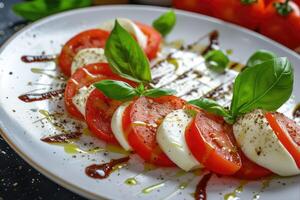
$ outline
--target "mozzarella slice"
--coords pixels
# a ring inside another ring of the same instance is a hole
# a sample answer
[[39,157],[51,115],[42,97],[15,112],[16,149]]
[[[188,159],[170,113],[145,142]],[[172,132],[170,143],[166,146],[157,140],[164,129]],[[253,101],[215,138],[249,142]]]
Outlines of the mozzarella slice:
[[115,137],[118,141],[121,146],[127,151],[131,151],[132,149],[128,142],[124,132],[123,129],[122,121],[124,112],[131,102],[125,102],[117,108],[112,117],[111,124],[112,131]]
[[203,167],[194,157],[190,151],[186,143],[185,138],[185,132],[186,128],[190,123],[192,121],[193,117],[187,113],[182,109],[176,110],[170,113],[166,116],[161,124],[158,129],[156,138],[158,143],[160,147],[163,151],[177,166],[186,171],[198,168]]
[[263,113],[262,110],[256,110],[250,113],[249,113],[238,119],[238,120],[233,127],[234,135],[239,145],[246,156],[251,160],[261,166],[266,168],[275,173],[282,176],[289,176],[293,175],[300,174],[300,170],[297,166],[296,162],[279,140],[276,135],[273,131]]
[[88,49],[83,49],[78,52],[75,56],[72,62],[71,71],[72,75],[78,68],[80,68],[86,65],[96,63],[103,62],[107,62],[104,52],[104,49],[102,48],[86,48]]
[[[144,49],[147,47],[147,43],[148,41],[147,37],[136,24],[132,21],[128,19],[124,18],[117,18],[117,20],[121,26],[135,37],[139,45]],[[115,20],[111,20],[104,23],[101,27],[103,29],[109,31],[113,30],[115,24]]]
[[88,98],[91,93],[95,88],[92,84],[91,86],[87,87],[85,86],[79,89],[77,93],[73,98],[72,101],[73,103],[76,107],[82,114],[85,118],[85,114],[86,104]]

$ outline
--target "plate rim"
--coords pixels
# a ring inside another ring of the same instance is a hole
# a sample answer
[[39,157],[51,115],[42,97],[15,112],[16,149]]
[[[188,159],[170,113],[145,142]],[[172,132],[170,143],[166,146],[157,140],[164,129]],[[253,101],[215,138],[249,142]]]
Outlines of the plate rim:
[[[102,5],[71,10],[55,14],[36,21],[26,26],[20,30],[15,33],[10,37],[1,45],[0,50],[0,55],[13,40],[23,33],[39,25],[65,16],[72,15],[79,13],[83,13],[91,10],[116,9],[145,9],[161,11],[166,11],[172,9],[177,13],[187,16],[192,16],[196,18],[200,18],[210,22],[221,24],[230,27],[231,29],[240,31],[245,34],[247,34],[265,41],[274,45],[275,46],[300,59],[300,55],[294,51],[275,41],[261,34],[245,28],[241,26],[212,17],[188,11],[185,11],[173,8],[157,6],[147,5],[139,5],[119,4],[114,5]],[[44,168],[40,164],[35,162],[28,156],[17,146],[14,143],[10,138],[2,119],[0,119],[0,134],[7,144],[27,163],[36,170],[42,174],[55,183],[83,197],[91,199],[108,198],[107,196],[102,194],[98,195],[87,190],[83,189],[75,184],[67,181]],[[0,108],[2,108],[1,104]]]

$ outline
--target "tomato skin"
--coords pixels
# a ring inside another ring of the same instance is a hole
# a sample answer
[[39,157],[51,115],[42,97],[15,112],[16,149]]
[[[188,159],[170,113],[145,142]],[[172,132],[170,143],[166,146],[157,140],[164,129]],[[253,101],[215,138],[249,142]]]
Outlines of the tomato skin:
[[263,0],[257,0],[257,2],[248,5],[246,4],[241,3],[241,0],[211,0],[211,7],[214,18],[215,17],[246,27],[253,30],[257,29],[263,17],[264,13],[265,4]]
[[150,26],[137,22],[135,22],[135,23],[147,37],[148,39],[147,46],[145,50],[144,48],[145,53],[147,56],[149,60],[151,60],[155,58],[157,54],[160,49],[161,41],[162,43],[162,38],[159,32],[158,32],[153,28]]
[[[158,127],[162,121],[164,117],[172,111],[181,108],[185,105],[185,101],[177,97],[173,96],[162,96],[164,97],[155,98],[141,97],[132,102],[126,109],[124,113],[122,122],[124,131],[126,135],[125,136],[133,150],[147,162],[160,166],[168,166],[170,167],[175,165],[160,148],[156,140],[156,135]],[[144,125],[139,125],[135,124],[137,121],[146,124]]]
[[91,64],[77,70],[67,82],[64,95],[64,100],[66,108],[66,109],[71,116],[80,120],[83,120],[84,118],[83,116],[77,108],[73,103],[72,99],[76,94],[79,89],[84,86],[88,86],[95,82],[111,77],[116,76],[111,70],[108,64],[106,63],[98,63],[94,64]]
[[258,165],[247,158],[242,151],[239,151],[239,154],[241,158],[242,166],[233,176],[239,178],[239,179],[252,180],[257,180],[259,179],[270,175],[273,174],[272,172]]
[[219,174],[226,175],[231,175],[237,172],[241,167],[241,160],[238,152],[236,148],[237,146],[234,139],[232,130],[232,126],[225,123],[223,119],[217,116],[202,111],[197,114],[195,118],[187,129],[185,135],[186,141],[188,146],[195,158],[209,170]]
[[265,116],[274,132],[275,133],[279,140],[287,150],[292,156],[294,159],[299,169],[300,169],[300,127],[296,122],[292,120],[280,113],[274,112],[276,113],[274,113],[269,112],[265,114]]
[[172,2],[174,7],[180,9],[196,12],[207,15],[212,16],[211,6],[210,4],[211,0],[173,0]]
[[273,4],[277,2],[283,2],[286,0],[275,0],[275,1],[270,2],[265,11],[264,17],[261,24],[260,25],[260,32],[270,38],[292,49],[294,49],[300,46],[300,13],[299,6],[293,2],[289,2],[289,5],[293,8],[292,12],[285,16],[280,15],[277,11]]
[[73,37],[64,45],[58,58],[58,64],[62,72],[67,76],[71,76],[71,67],[73,59],[77,52],[81,50],[81,49],[90,48],[104,48],[106,41],[107,40],[109,36],[109,32],[103,30],[97,29],[92,29],[81,32]]

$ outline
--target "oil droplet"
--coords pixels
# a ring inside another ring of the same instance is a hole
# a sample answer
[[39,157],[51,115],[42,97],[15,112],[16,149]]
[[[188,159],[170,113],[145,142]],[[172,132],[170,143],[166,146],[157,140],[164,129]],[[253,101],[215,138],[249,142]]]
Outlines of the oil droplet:
[[235,190],[233,192],[225,194],[224,196],[224,200],[236,200],[240,199],[240,198],[236,196],[242,192],[244,187],[248,182],[244,180],[243,181],[242,180],[237,188],[235,188]]
[[83,135],[90,136],[91,134],[90,130],[88,128],[84,128],[82,131]]
[[64,147],[64,151],[68,154],[75,154],[80,153],[89,154],[93,154],[104,151],[106,149],[104,149],[97,147],[90,149],[86,150],[82,149],[75,143],[54,143],[52,144]]
[[178,188],[181,190],[183,190],[187,187],[189,183],[187,182],[182,182],[179,186]]
[[150,193],[155,190],[165,186],[165,182],[162,182],[155,184],[145,188],[142,190],[142,193],[146,194]]
[[125,150],[119,146],[107,144],[106,147],[105,147],[108,152],[117,153],[125,155],[130,155],[130,152],[129,152]]
[[167,61],[168,63],[173,65],[175,69],[175,71],[177,71],[179,67],[179,64],[177,59],[173,58],[168,58]]
[[175,177],[179,177],[183,176],[187,174],[187,172],[183,170],[179,170],[175,175]]
[[143,172],[148,172],[153,170],[157,168],[155,165],[149,163],[145,163],[144,165],[144,169]]
[[191,172],[196,176],[199,176],[203,174],[203,173],[202,169],[196,169]]
[[137,178],[132,177],[130,178],[129,178],[125,180],[125,184],[132,186],[137,184],[139,182],[135,179]]

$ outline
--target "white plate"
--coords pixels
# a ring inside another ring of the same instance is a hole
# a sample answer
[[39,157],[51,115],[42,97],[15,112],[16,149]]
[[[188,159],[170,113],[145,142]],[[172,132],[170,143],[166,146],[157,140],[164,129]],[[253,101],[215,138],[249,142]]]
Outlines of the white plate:
[[[28,85],[28,81],[50,84],[53,80],[46,76],[31,73],[30,68],[54,67],[52,63],[39,63],[25,64],[19,59],[23,54],[36,55],[40,54],[44,51],[48,54],[58,54],[62,44],[75,34],[88,28],[95,27],[107,20],[118,17],[125,17],[149,24],[166,9],[162,8],[145,6],[104,6],[77,10],[52,16],[37,22],[25,28],[9,40],[2,48],[0,52],[0,92],[0,100],[1,106],[0,110],[2,135],[14,150],[31,165],[54,181],[67,188],[86,197],[96,199],[103,197],[113,199],[161,199],[168,196],[174,199],[192,199],[191,193],[193,193],[200,176],[196,177],[191,173],[180,177],[174,175],[179,169],[157,169],[144,174],[142,161],[133,158],[128,168],[123,168],[118,173],[114,173],[106,180],[95,180],[86,176],[84,172],[85,166],[91,163],[96,163],[90,160],[96,157],[97,163],[120,155],[110,153],[106,156],[101,152],[90,156],[90,158],[84,157],[80,154],[75,158],[65,153],[62,147],[43,143],[40,138],[51,133],[52,129],[46,123],[45,128],[41,128],[41,124],[32,122],[43,117],[37,112],[32,112],[36,109],[53,109],[55,102],[43,101],[32,103],[23,103],[17,97],[23,93],[38,88],[48,88],[44,85]],[[220,42],[223,49],[233,49],[232,59],[244,63],[251,53],[259,49],[266,49],[274,51],[279,55],[288,57],[295,67],[295,83],[294,94],[296,98],[296,102],[300,102],[300,79],[300,60],[298,55],[284,47],[258,34],[230,24],[208,17],[181,11],[176,11],[178,20],[175,28],[167,39],[170,40],[183,38],[187,43],[195,41],[201,36],[214,29],[220,30]],[[283,199],[296,200],[300,199],[300,176],[287,179],[273,179],[266,189],[261,182],[252,182],[245,185],[243,193],[237,194],[241,199],[252,199],[258,192],[261,199]],[[213,176],[208,186],[208,199],[223,199],[224,194],[231,192],[239,185],[239,181],[228,178],[220,178]],[[147,194],[142,193],[143,188],[160,182],[164,182],[164,186]],[[124,184],[124,180],[137,174],[139,185],[131,186]],[[185,190],[177,190],[179,184],[190,179],[193,179]],[[163,181],[158,177],[163,174]]]

